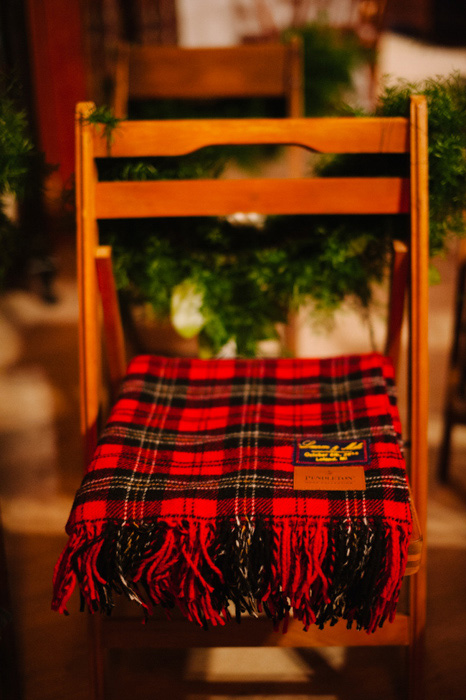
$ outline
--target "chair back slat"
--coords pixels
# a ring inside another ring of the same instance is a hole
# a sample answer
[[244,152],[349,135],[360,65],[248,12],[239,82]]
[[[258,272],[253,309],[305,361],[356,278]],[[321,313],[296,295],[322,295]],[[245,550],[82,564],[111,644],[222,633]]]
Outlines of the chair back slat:
[[207,146],[228,144],[237,145],[262,144],[297,145],[319,153],[409,153],[409,122],[403,118],[341,118],[249,119],[146,121],[127,121],[120,123],[115,132],[113,141],[110,145],[101,131],[96,130],[94,137],[94,157],[106,157],[110,154],[115,157],[176,156],[186,154]]
[[129,100],[195,99],[208,100],[219,98],[284,97],[287,104],[287,116],[293,117],[302,116],[303,110],[302,77],[303,72],[302,46],[299,38],[295,37],[288,43],[268,42],[263,44],[222,47],[187,48],[173,46],[139,45],[120,42],[117,48],[113,108],[118,117],[127,114]]
[[286,69],[287,46],[278,44],[211,48],[182,48],[171,46],[131,46],[129,57],[129,97],[138,99],[151,98],[199,98],[253,96],[280,96],[284,94],[287,80]]
[[97,184],[95,195],[96,218],[101,219],[138,218],[180,216],[225,216],[239,211],[276,214],[397,214],[409,212],[410,187],[408,179],[398,178],[311,178],[302,180],[282,179],[262,179],[163,181],[124,182],[101,182]]

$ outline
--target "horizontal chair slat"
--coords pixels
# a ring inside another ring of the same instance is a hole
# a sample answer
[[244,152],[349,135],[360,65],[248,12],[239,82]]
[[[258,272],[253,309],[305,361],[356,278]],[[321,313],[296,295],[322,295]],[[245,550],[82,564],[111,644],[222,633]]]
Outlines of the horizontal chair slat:
[[409,151],[408,121],[403,117],[385,118],[349,118],[327,119],[260,119],[248,120],[248,130],[244,129],[244,119],[208,120],[144,121],[125,121],[120,123],[114,133],[114,141],[109,145],[102,131],[96,130],[94,137],[94,157],[104,157],[110,155],[118,157],[173,156],[185,154],[206,146],[227,144],[246,145],[252,142],[262,144],[300,145],[320,153],[404,153]]
[[165,216],[223,216],[238,212],[255,212],[270,214],[391,214],[409,213],[409,180],[401,178],[331,178],[311,179],[284,180],[280,179],[256,180],[243,179],[233,180],[148,181],[138,182],[99,182],[96,186],[96,215],[97,219],[138,218]]
[[129,84],[130,96],[137,99],[152,98],[187,98],[232,97],[249,95],[254,96],[283,96],[286,83],[285,62],[288,47],[278,44],[212,48],[191,48],[187,49],[169,46],[143,46],[131,47],[130,58],[130,77]]

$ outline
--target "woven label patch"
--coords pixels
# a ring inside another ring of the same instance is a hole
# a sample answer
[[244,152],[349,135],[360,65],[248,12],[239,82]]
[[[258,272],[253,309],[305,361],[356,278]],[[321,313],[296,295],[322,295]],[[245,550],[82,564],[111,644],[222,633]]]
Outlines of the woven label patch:
[[368,441],[364,439],[358,440],[340,440],[336,441],[317,438],[304,438],[295,441],[295,445],[293,463],[296,465],[311,466],[334,465],[339,464],[344,465],[363,464],[367,464],[369,460],[369,448]]

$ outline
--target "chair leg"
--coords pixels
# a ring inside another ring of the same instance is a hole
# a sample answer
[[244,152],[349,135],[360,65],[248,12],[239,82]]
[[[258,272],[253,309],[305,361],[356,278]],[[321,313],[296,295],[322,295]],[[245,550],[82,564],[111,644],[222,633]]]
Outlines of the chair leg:
[[425,700],[425,689],[424,666],[424,638],[420,639],[417,639],[412,642],[409,649],[409,681],[408,700]]
[[449,473],[449,463],[451,447],[451,435],[453,424],[451,413],[448,409],[445,413],[444,422],[444,429],[442,441],[440,447],[438,461],[438,474],[440,482],[444,484],[448,483]]
[[289,315],[284,331],[284,346],[286,353],[288,353],[290,357],[297,357],[298,353],[298,331],[299,327],[298,316],[298,311],[292,311]]
[[105,651],[102,645],[102,619],[100,614],[92,614],[89,620],[89,640],[90,668],[91,700],[105,700]]
[[466,331],[466,265],[465,261],[466,249],[463,241],[460,248],[460,263],[458,269],[455,298],[455,314],[452,345],[447,378],[447,391],[444,418],[444,432],[439,454],[438,472],[439,480],[444,484],[448,482],[449,474],[449,464],[451,445],[451,434],[454,424],[466,422],[460,417],[461,413],[455,410],[455,401],[463,396],[464,388],[464,362]]
[[426,564],[424,559],[418,572],[410,578],[410,634],[408,680],[408,694],[409,700],[425,700],[425,634],[427,587]]
[[0,512],[0,698],[20,700],[25,696],[21,674],[20,661],[18,653],[18,643],[15,622],[13,616],[7,568],[7,560],[4,546],[2,522]]

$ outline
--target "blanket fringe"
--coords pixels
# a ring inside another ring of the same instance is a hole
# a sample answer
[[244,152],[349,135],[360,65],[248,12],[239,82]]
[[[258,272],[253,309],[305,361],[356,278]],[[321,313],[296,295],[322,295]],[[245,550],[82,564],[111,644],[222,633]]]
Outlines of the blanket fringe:
[[410,530],[406,523],[361,518],[357,520],[317,519],[313,521],[298,519],[268,520],[178,521],[169,520],[146,523],[97,522],[86,526],[77,526],[55,568],[53,609],[64,613],[74,587],[78,584],[83,602],[91,612],[99,611],[110,613],[114,605],[114,593],[122,594],[135,601],[150,615],[157,604],[169,609],[176,606],[191,620],[202,626],[223,625],[230,617],[228,608],[233,604],[237,619],[245,612],[256,616],[264,610],[276,626],[286,626],[290,613],[302,622],[305,630],[314,623],[321,627],[343,618],[348,624],[372,633],[387,620],[393,620],[406,564]]

